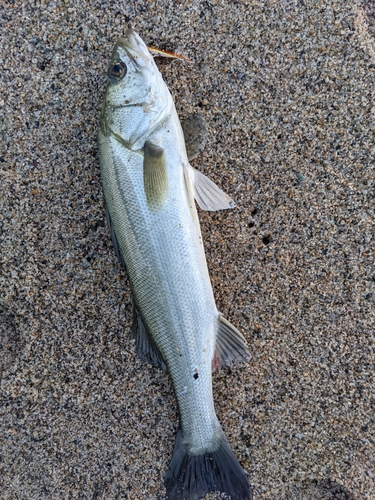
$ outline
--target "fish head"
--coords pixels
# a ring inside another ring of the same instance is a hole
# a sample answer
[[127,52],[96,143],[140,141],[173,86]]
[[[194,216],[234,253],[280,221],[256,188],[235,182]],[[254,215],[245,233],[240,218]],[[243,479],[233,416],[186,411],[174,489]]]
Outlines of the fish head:
[[107,135],[112,133],[131,149],[136,150],[142,148],[150,133],[167,118],[173,101],[152,56],[149,52],[146,45],[137,33],[133,29],[128,29],[125,36],[117,41],[114,47],[110,64],[108,70],[108,83],[105,101],[103,105],[101,120],[101,128]]

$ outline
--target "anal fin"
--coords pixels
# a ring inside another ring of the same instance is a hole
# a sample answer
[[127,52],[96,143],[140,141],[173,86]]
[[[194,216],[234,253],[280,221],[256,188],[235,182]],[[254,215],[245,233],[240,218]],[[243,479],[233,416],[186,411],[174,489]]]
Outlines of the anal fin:
[[133,305],[133,320],[132,331],[134,336],[136,340],[136,350],[139,357],[144,361],[152,364],[157,367],[159,367],[166,371],[167,367],[160,352],[153,341],[144,323],[141,315],[135,305]]
[[246,345],[246,341],[242,334],[227,320],[225,319],[223,315],[219,315],[219,323],[214,358],[212,362],[214,370],[219,369],[225,366],[230,367],[235,362],[248,362],[251,357]]

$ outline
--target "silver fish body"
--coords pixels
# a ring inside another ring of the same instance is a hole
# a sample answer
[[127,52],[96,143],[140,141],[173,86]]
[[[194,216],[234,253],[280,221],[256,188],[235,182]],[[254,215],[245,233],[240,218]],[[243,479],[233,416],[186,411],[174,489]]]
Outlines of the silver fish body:
[[217,312],[208,272],[194,197],[207,209],[230,208],[233,204],[229,197],[189,165],[183,133],[172,98],[145,44],[133,30],[128,30],[125,38],[119,40],[115,46],[109,71],[109,82],[103,107],[98,135],[102,181],[108,216],[115,245],[126,266],[134,299],[138,353],[161,367],[165,364],[172,379],[180,414],[181,430],[177,439],[175,450],[165,481],[168,499],[198,499],[211,490],[225,491],[237,500],[248,499],[251,495],[246,478],[227,442],[215,413],[212,392],[212,363],[223,365],[237,359],[244,361],[249,359],[243,336]]

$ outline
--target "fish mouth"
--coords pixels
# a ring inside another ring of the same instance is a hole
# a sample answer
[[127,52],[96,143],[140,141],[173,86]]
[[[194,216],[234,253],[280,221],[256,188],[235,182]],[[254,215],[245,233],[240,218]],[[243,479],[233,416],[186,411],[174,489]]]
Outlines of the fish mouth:
[[112,55],[113,60],[117,59],[118,55],[118,49],[121,48],[126,51],[127,55],[133,60],[137,67],[141,68],[147,65],[152,59],[152,57],[148,50],[146,45],[138,34],[133,29],[129,28],[126,32],[124,37],[119,38],[114,47]]

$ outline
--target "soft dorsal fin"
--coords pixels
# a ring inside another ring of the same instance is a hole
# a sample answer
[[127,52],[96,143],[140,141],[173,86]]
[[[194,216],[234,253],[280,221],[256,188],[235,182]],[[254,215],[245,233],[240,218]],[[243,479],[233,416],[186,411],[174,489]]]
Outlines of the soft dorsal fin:
[[246,341],[242,334],[227,320],[225,319],[223,315],[219,315],[219,321],[214,358],[212,362],[214,370],[219,369],[225,366],[230,367],[235,362],[248,362],[251,357],[246,345]]
[[163,148],[147,141],[144,146],[144,164],[143,162],[144,187],[147,203],[151,211],[157,211],[162,208],[166,200],[168,193],[168,184],[167,165]]
[[190,161],[197,157],[203,150],[206,144],[208,135],[208,130],[206,122],[204,117],[202,113],[196,113],[180,121],[183,130],[185,141],[186,150],[189,161]]
[[212,181],[203,174],[190,165],[187,167],[191,169],[191,175],[193,182],[194,196],[200,208],[204,210],[213,211],[224,209],[231,209],[235,207],[235,202]]
[[144,361],[152,364],[165,370],[167,369],[166,365],[160,352],[151,338],[147,329],[143,321],[142,317],[134,303],[133,304],[133,322],[132,329],[133,335],[136,340],[136,350],[139,357]]

